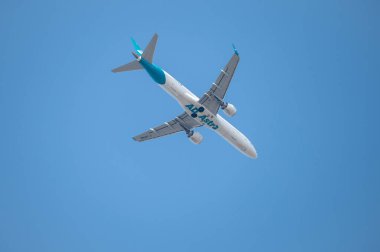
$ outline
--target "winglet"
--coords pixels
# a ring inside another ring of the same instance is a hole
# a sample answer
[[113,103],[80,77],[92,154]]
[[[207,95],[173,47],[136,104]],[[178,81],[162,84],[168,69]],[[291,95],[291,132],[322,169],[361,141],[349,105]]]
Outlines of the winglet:
[[232,46],[236,55],[239,56],[239,54],[234,44],[232,44]]

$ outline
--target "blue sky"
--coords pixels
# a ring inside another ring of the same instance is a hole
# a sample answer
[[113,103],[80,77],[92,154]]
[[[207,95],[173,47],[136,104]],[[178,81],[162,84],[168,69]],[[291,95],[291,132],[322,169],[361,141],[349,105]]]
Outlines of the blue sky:
[[[3,0],[0,4],[0,229],[0,251],[297,251],[379,251],[380,215],[379,129],[380,59],[380,3],[375,1],[175,1],[14,1]],[[208,89],[233,52],[231,43],[235,43],[241,55],[240,63],[225,99],[238,107],[237,116],[227,119],[248,136],[257,148],[259,159],[252,160],[242,155],[214,133],[206,129],[200,129],[205,141],[199,146],[192,145],[183,133],[145,143],[134,142],[131,137],[172,118],[181,112],[181,108],[142,71],[114,74],[110,70],[131,60],[131,35],[143,48],[156,31],[159,35],[154,61],[199,96]]]

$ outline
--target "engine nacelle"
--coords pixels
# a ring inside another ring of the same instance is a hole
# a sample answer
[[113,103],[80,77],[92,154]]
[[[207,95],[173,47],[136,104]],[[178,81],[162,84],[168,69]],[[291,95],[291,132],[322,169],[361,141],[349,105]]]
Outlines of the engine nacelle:
[[225,114],[231,117],[235,115],[237,111],[237,110],[233,104],[231,104],[227,103],[226,106],[222,107],[223,110]]
[[195,144],[200,144],[202,142],[203,138],[203,137],[199,132],[195,132],[190,136],[189,137],[190,141]]

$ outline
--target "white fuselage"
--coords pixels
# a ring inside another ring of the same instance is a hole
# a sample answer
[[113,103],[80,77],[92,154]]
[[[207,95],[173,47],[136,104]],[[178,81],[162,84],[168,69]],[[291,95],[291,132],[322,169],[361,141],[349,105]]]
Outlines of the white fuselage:
[[197,108],[204,107],[198,102],[199,98],[169,74],[164,71],[166,79],[165,84],[158,85],[177,100],[186,113],[190,115],[197,112],[197,117],[193,118],[203,125],[217,133],[238,150],[249,157],[256,158],[257,156],[256,150],[248,138],[222,117],[219,114],[215,115],[213,114],[205,108],[203,112],[199,112]]

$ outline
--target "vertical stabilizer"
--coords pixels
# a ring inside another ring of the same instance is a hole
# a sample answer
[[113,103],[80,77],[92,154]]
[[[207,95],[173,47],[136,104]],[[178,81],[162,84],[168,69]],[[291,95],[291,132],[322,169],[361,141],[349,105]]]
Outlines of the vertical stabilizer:
[[131,41],[133,45],[136,52],[141,56],[143,52],[139,46],[133,38],[131,38]]

